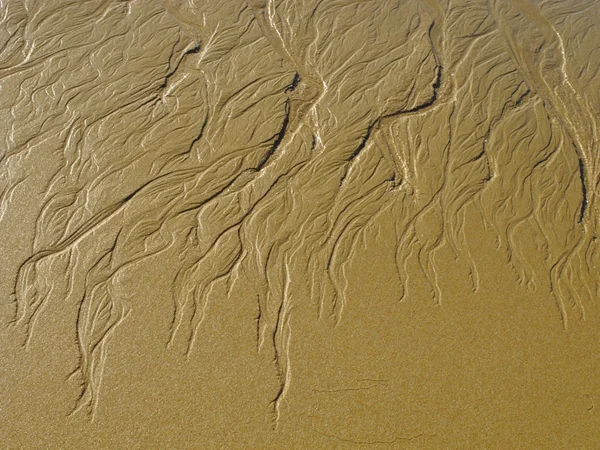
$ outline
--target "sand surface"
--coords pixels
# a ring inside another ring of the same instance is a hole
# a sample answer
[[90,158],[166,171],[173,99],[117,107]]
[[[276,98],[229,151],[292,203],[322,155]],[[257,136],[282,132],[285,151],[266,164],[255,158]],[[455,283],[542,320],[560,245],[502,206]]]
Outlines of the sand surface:
[[34,449],[597,449],[600,441],[600,198],[600,1],[589,0],[0,0],[0,448]]

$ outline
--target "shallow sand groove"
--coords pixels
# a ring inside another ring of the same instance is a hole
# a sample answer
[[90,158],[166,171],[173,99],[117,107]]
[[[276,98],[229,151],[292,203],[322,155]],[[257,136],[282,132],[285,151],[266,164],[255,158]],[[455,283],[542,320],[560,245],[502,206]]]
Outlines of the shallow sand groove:
[[[505,254],[495,264],[509,266],[522,290],[547,290],[557,306],[555,320],[566,330],[580,325],[600,292],[598,233],[600,225],[600,5],[597,1],[469,0],[258,0],[213,2],[196,0],[0,1],[0,124],[4,143],[0,157],[0,216],[7,222],[23,208],[29,208],[21,226],[35,230],[16,268],[9,333],[27,350],[35,339],[38,326],[51,303],[77,308],[72,324],[80,361],[63,376],[82,385],[69,415],[94,418],[101,401],[102,379],[115,335],[146,302],[123,288],[132,277],[145,285],[144,264],[162,265],[171,282],[172,314],[164,346],[188,359],[205,336],[213,304],[241,295],[256,303],[256,351],[267,356],[278,380],[265,412],[274,429],[281,423],[295,377],[291,348],[296,310],[309,308],[334,331],[345,319],[352,266],[371,240],[384,234],[396,277],[393,302],[407,300],[426,290],[434,304],[445,305],[440,255],[449,250],[455,259],[456,282],[476,294],[482,288],[481,269],[468,238],[474,209]],[[400,433],[371,443],[404,442]],[[24,205],[19,189],[39,199]],[[432,432],[414,433],[423,440]]]

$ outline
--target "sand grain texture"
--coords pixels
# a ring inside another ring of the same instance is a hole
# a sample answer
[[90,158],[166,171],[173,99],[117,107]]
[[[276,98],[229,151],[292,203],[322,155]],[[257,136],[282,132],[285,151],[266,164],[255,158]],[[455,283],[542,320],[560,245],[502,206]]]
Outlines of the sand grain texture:
[[600,3],[593,0],[31,0],[0,0],[0,448],[418,448],[600,448],[600,318],[596,304],[600,291]]

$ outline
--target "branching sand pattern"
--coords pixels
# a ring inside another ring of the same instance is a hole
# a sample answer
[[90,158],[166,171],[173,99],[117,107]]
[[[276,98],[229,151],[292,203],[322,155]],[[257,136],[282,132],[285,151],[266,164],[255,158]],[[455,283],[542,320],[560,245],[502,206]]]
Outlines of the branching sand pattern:
[[[599,136],[600,104],[599,37],[597,1],[469,0],[248,0],[213,2],[197,0],[1,1],[0,49],[2,93],[1,215],[10,205],[12,191],[35,174],[26,165],[30,153],[45,154],[52,174],[43,180],[46,200],[38,216],[32,254],[20,267],[15,288],[15,327],[23,332],[25,348],[48,301],[63,298],[78,305],[77,335],[81,362],[72,376],[81,379],[83,388],[74,412],[94,413],[111,332],[125,324],[130,305],[117,291],[120,277],[139,262],[175,248],[179,253],[179,270],[173,282],[174,311],[169,346],[182,342],[187,354],[193,349],[214,288],[224,282],[230,290],[242,277],[254,287],[258,308],[257,349],[272,353],[281,386],[271,404],[276,424],[291,378],[289,347],[293,310],[300,302],[313,301],[320,316],[341,320],[348,281],[346,271],[354,251],[385,210],[395,217],[395,260],[403,298],[410,294],[408,263],[415,257],[430,286],[433,301],[442,302],[435,254],[446,245],[469,270],[474,292],[480,283],[465,234],[466,207],[475,206],[497,237],[520,283],[533,289],[539,276],[549,278],[564,327],[569,323],[568,307],[580,313],[599,295],[598,246],[600,175]],[[547,271],[535,274],[519,233],[525,228],[538,234]],[[294,295],[307,281],[312,291],[310,300]]]

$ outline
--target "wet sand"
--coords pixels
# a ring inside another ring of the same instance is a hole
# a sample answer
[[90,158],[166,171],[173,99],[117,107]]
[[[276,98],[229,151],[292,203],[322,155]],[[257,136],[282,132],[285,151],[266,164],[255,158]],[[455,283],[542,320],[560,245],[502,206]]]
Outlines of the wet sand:
[[598,448],[600,438],[600,317],[595,303],[600,296],[600,93],[600,4],[595,0],[248,0],[215,2],[204,0],[0,1],[0,412],[0,448],[298,448]]

